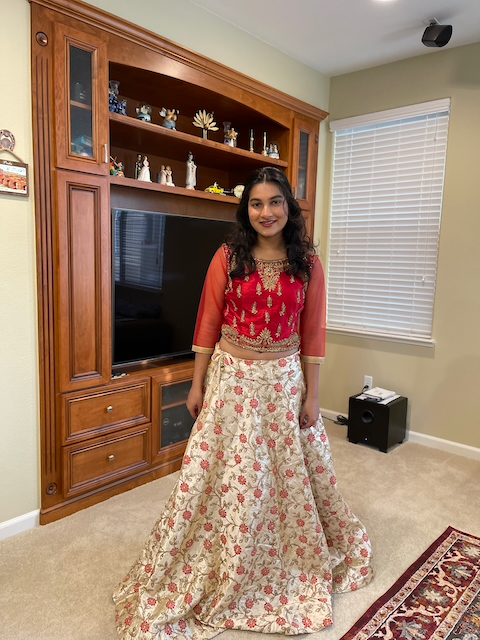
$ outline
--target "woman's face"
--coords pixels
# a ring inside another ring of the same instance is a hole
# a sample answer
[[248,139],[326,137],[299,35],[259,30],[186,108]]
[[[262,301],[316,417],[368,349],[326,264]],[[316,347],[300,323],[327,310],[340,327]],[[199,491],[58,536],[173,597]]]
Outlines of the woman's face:
[[250,191],[248,203],[248,210],[249,220],[256,233],[263,238],[268,239],[276,238],[283,230],[288,220],[288,206],[280,187],[275,184],[277,183],[265,182],[255,185]]

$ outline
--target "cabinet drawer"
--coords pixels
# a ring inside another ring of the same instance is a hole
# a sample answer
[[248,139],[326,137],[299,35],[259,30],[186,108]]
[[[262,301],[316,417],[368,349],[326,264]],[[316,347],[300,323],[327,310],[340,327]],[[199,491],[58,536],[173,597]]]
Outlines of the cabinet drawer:
[[78,392],[62,395],[62,400],[64,439],[65,444],[82,439],[88,436],[135,424],[139,424],[150,421],[150,379],[142,379],[129,384],[98,390],[88,394]]
[[64,447],[63,453],[64,473],[64,493],[67,497],[90,490],[129,475],[150,465],[150,444],[149,440],[150,428],[148,424],[140,429],[136,428],[123,431],[115,437],[111,437],[107,440],[93,440],[81,446]]

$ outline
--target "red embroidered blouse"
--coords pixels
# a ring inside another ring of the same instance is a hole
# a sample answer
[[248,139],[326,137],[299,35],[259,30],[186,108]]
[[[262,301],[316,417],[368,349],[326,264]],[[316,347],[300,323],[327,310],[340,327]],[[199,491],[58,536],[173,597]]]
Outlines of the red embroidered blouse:
[[306,362],[319,363],[323,361],[325,350],[325,291],[323,269],[317,256],[312,257],[311,279],[307,282],[287,274],[284,270],[288,260],[256,260],[256,271],[243,277],[230,278],[230,251],[226,245],[222,245],[215,254],[208,269],[199,306],[193,341],[192,350],[203,353],[212,353],[220,335],[233,345],[260,352],[279,352],[297,348]]

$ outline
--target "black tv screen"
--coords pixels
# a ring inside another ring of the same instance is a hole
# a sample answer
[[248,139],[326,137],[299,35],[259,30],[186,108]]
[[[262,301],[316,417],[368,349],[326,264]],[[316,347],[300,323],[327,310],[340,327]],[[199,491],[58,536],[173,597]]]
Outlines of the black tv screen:
[[181,355],[190,354],[197,311],[206,271],[212,257],[232,228],[233,222],[168,214],[118,209],[112,209],[113,328],[112,357],[114,366]]

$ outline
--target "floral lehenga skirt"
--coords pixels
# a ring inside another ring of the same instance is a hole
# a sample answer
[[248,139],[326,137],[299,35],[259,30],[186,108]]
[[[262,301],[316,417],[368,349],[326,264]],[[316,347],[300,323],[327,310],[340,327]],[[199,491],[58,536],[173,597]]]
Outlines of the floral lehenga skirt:
[[300,634],[313,632],[332,624],[331,593],[358,589],[372,579],[370,541],[363,526],[346,505],[337,488],[328,440],[320,417],[314,427],[299,430],[298,419],[305,386],[298,353],[278,360],[242,360],[216,348],[208,368],[203,408],[193,428],[176,485],[137,562],[114,593],[118,634],[124,640],[177,638],[208,639],[228,628],[271,633]]

